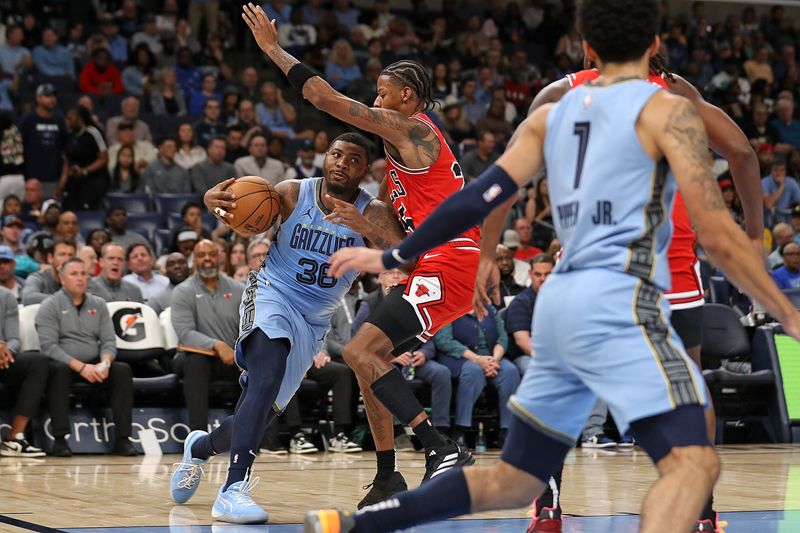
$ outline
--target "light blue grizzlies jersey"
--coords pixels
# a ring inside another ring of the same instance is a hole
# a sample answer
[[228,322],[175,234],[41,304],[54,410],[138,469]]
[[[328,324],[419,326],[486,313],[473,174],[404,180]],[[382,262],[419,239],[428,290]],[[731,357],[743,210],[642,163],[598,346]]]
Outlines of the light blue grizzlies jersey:
[[[271,246],[265,263],[258,275],[259,282],[265,282],[280,293],[310,324],[329,326],[331,316],[359,275],[358,271],[348,271],[340,280],[330,276],[328,262],[331,255],[342,247],[365,246],[363,237],[346,226],[334,224],[323,220],[324,215],[320,196],[323,177],[302,179],[297,204],[291,215],[281,224],[279,232]],[[354,205],[362,213],[374,198],[366,191],[360,190]]]
[[641,147],[636,132],[636,123],[642,109],[654,94],[663,89],[644,80],[631,80],[604,86],[582,85],[569,92],[551,110],[548,116],[544,151],[552,213],[557,235],[563,246],[563,252],[555,271],[560,272],[599,268],[621,271],[652,283],[663,290],[670,287],[670,276],[666,254],[671,235],[670,215],[675,194],[675,185],[665,163],[656,164]]

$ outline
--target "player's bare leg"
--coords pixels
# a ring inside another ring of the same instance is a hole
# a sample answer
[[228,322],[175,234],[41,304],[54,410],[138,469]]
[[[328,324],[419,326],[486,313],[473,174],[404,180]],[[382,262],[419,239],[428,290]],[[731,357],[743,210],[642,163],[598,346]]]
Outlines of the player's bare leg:
[[[713,492],[704,506],[700,515],[700,522],[705,522],[705,524],[698,524],[698,527],[706,527],[713,531],[717,531],[717,514],[713,507]],[[705,384],[709,402],[704,412],[705,416],[708,437],[711,444],[715,443],[716,435],[716,418],[710,392],[706,384]],[[687,349],[687,353],[697,366],[701,369],[701,346],[697,345]]]
[[386,407],[377,399],[369,385],[358,378],[359,385],[364,402],[366,412],[376,449],[377,466],[378,470],[369,491],[357,505],[358,509],[377,503],[396,493],[407,490],[407,484],[401,473],[396,470],[396,454],[394,449],[393,426],[393,417]]
[[394,440],[393,435],[394,427],[392,414],[375,396],[369,385],[358,378],[358,382],[365,406],[365,408],[371,432],[375,443],[376,451],[389,451],[394,449]]
[[515,509],[529,505],[531,494],[538,498],[545,490],[546,484],[534,476],[500,459],[495,465],[487,467],[468,467],[463,470],[469,490],[471,501],[471,512],[475,513],[492,510]]
[[[356,333],[344,348],[342,354],[345,361],[353,370],[356,374],[363,392],[365,388],[369,388],[374,398],[378,399],[375,393],[373,385],[379,380],[391,372],[394,368],[388,359],[393,349],[393,343],[379,328],[369,323],[365,323]],[[418,411],[414,408],[415,414],[406,416],[407,420],[395,413],[402,422],[408,425],[413,429],[429,419],[426,413],[420,405]],[[386,438],[384,428],[379,428],[380,434],[374,434],[376,440]],[[409,394],[413,399],[413,393],[405,387]],[[389,429],[392,429],[391,418],[389,418]],[[387,434],[393,436],[392,431]],[[368,397],[365,395],[365,403]]]
[[[442,435],[433,427],[425,411],[408,386],[400,371],[389,362],[394,345],[387,335],[379,327],[367,322],[358,331],[342,350],[343,358],[356,374],[363,389],[368,387],[377,401],[384,405],[402,424],[409,425],[426,449],[426,472],[423,482],[453,467],[472,464],[474,460],[470,454]],[[377,431],[376,440],[387,439],[385,446],[389,447],[388,439],[392,439],[391,449],[393,450],[393,441],[392,420],[390,418],[376,427]],[[369,396],[365,394],[365,401],[369,401]]]
[[[370,491],[358,504],[359,509],[383,500],[393,494],[407,490],[407,485],[401,474],[396,471],[396,455],[394,450],[393,419],[391,412],[379,401],[371,387],[371,382],[390,371],[393,367],[388,361],[391,357],[392,343],[379,329],[369,324],[365,324],[345,347],[342,354],[346,362],[356,373],[371,431],[376,448],[377,472]],[[384,337],[384,340],[370,338],[379,335],[357,337],[366,328],[371,328]],[[376,365],[370,365],[374,360]]]
[[720,462],[711,446],[687,446],[674,448],[656,464],[661,478],[651,487],[642,506],[640,533],[662,533],[676,531],[691,531],[719,475]]
[[[714,406],[710,399],[711,397],[706,384],[706,388],[709,399],[709,404],[705,411],[705,417],[709,440],[711,443],[715,443],[716,431],[716,422]],[[702,369],[701,362],[701,346],[696,346],[686,349],[688,354],[697,366]]]

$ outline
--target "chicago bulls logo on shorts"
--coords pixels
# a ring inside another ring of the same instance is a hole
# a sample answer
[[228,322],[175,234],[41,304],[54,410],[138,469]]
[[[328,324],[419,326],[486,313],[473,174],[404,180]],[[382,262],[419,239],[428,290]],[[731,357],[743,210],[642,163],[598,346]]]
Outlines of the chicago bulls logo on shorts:
[[444,297],[442,283],[439,276],[431,275],[421,275],[410,278],[402,297],[412,305],[425,333],[433,324],[428,308],[444,302]]

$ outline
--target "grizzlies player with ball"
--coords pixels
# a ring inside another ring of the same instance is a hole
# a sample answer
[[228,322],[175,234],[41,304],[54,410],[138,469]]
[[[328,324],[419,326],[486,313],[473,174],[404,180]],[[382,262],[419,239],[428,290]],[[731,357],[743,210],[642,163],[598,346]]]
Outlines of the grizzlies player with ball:
[[[236,362],[244,371],[240,380],[243,390],[233,416],[229,416],[210,434],[204,431],[191,431],[184,444],[184,455],[171,480],[171,497],[178,503],[186,503],[198,488],[205,462],[212,456],[230,450],[230,463],[226,481],[220,490],[212,509],[214,519],[236,523],[264,523],[269,516],[249,495],[259,478],[251,479],[251,469],[264,429],[296,392],[330,325],[332,314],[357,277],[359,272],[352,271],[337,280],[328,273],[328,259],[338,249],[366,244],[384,249],[400,241],[403,233],[390,206],[374,199],[358,185],[370,168],[369,141],[357,133],[346,133],[334,139],[325,156],[323,178],[283,181],[274,188],[280,197],[281,227],[260,270],[250,273],[240,309],[240,331],[235,354]],[[235,180],[229,179],[205,193],[204,203],[214,213],[223,212],[222,221],[234,227],[239,224],[236,218],[250,215],[237,212],[234,194],[226,190]],[[348,226],[338,222],[347,216]],[[340,217],[330,216],[335,211]]]

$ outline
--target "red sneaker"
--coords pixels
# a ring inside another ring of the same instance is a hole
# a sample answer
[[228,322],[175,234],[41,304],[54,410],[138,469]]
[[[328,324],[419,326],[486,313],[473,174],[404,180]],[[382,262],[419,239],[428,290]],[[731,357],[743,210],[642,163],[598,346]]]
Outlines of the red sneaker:
[[693,533],[725,533],[724,527],[725,527],[729,524],[725,521],[720,520],[717,513],[714,520],[699,520],[697,524]]
[[525,533],[547,532],[545,533],[562,533],[562,528],[561,511],[558,509],[543,507],[539,515],[536,515],[535,504],[532,513],[532,519]]

